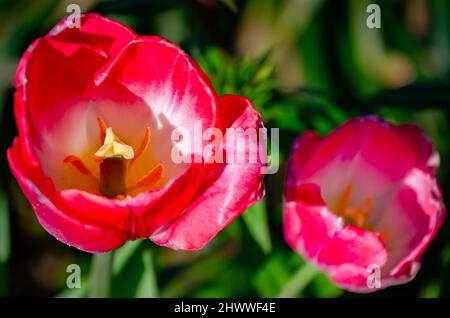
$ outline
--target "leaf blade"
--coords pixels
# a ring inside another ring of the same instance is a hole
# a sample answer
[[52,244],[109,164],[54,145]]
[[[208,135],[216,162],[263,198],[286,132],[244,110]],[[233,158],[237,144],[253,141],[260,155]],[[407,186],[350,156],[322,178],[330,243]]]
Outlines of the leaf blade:
[[268,221],[265,200],[263,199],[248,208],[246,212],[241,215],[250,233],[258,245],[265,254],[271,253],[272,248],[271,239]]

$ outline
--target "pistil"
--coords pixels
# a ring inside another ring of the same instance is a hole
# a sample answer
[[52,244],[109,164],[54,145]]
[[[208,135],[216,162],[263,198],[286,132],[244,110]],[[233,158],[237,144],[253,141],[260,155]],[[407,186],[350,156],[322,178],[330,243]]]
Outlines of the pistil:
[[126,179],[128,171],[129,161],[125,159],[113,157],[104,159],[100,164],[100,175],[99,190],[101,194],[107,197],[113,198],[119,195],[123,195],[127,191]]
[[96,161],[100,163],[100,175],[99,190],[101,194],[107,197],[115,197],[119,195],[123,195],[126,191],[127,187],[126,180],[128,172],[129,160],[134,158],[134,149],[120,140],[113,132],[111,128],[107,128],[103,145],[98,149],[94,156]]

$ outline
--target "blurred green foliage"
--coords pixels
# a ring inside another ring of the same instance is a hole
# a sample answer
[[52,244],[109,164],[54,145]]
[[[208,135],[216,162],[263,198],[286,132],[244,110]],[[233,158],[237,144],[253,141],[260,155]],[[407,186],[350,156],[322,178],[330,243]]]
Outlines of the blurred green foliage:
[[[0,150],[1,177],[0,192],[0,296],[40,296],[81,297],[103,292],[112,297],[228,297],[233,296],[376,297],[385,296],[450,297],[450,224],[446,222],[424,256],[421,270],[414,281],[404,286],[394,287],[369,296],[346,293],[333,285],[324,274],[319,274],[286,246],[282,236],[281,205],[285,163],[293,139],[304,131],[313,129],[324,135],[351,117],[370,114],[376,114],[395,123],[414,123],[422,127],[435,143],[441,155],[440,182],[448,204],[450,184],[449,139],[450,108],[449,2],[445,0],[372,1],[254,0],[246,1],[220,0],[139,0],[116,1],[0,0]],[[13,119],[12,81],[19,58],[33,39],[44,34],[66,14],[66,5],[79,2],[83,11],[98,12],[127,24],[139,34],[158,34],[181,45],[199,64],[208,75],[219,94],[231,93],[243,95],[251,99],[267,126],[280,128],[280,172],[266,177],[266,198],[251,208],[222,232],[203,250],[196,252],[177,252],[142,241],[129,243],[104,259],[77,251],[58,242],[44,232],[37,222],[30,207],[11,174],[6,161],[6,151],[17,133]],[[82,270],[82,289],[65,289],[66,266],[72,263],[79,264]],[[381,5],[382,29],[366,28],[366,7],[371,1]],[[103,270],[110,267],[112,281],[105,285],[92,285]]]

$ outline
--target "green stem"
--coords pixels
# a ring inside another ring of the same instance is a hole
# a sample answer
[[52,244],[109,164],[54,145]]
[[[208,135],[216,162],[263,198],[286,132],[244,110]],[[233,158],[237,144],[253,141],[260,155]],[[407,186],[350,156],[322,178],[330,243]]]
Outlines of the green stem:
[[158,297],[158,293],[157,280],[154,263],[154,256],[151,250],[147,248],[142,254],[142,259],[144,266],[144,272],[139,283],[137,288],[136,297],[141,298],[154,298]]
[[8,203],[6,195],[3,190],[0,184],[0,263],[6,263],[9,258],[10,252],[10,231],[9,212]]
[[113,252],[109,252],[102,254],[94,254],[93,257],[91,273],[90,280],[90,298],[105,298],[110,296],[111,288],[112,260],[113,262]]
[[319,272],[312,264],[306,263],[291,277],[289,281],[283,288],[280,292],[277,297],[280,298],[290,298],[297,297],[300,292],[314,279]]
[[7,273],[6,268],[7,264],[10,254],[10,230],[9,211],[7,197],[3,190],[2,185],[0,185],[0,297],[6,295],[7,289],[6,285],[7,279]]

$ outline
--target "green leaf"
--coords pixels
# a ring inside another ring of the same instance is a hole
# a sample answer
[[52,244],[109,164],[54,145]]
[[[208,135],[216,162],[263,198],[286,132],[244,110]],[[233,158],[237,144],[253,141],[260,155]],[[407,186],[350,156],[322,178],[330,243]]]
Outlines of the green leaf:
[[90,297],[95,298],[105,298],[110,296],[111,290],[111,284],[112,262],[113,252],[107,252],[109,253],[97,254],[93,255],[92,267],[90,275],[89,288],[90,293]]
[[[319,273],[308,287],[308,291],[311,290],[311,296],[317,297],[328,298],[337,297],[341,295],[344,291],[332,283],[326,274],[322,273]],[[309,292],[308,295],[309,297]]]
[[294,275],[289,278],[288,282],[284,285],[282,289],[278,295],[278,298],[288,298],[297,297],[308,285],[316,277],[319,272],[311,263],[307,263],[302,266],[299,269]]
[[150,247],[144,245],[145,241],[141,240],[137,241],[132,241],[115,251],[113,270],[113,276],[111,292],[111,297],[143,297],[141,298],[157,297],[158,293],[156,282],[156,278],[153,260],[154,256]]
[[219,274],[208,282],[204,284],[198,289],[188,296],[193,298],[204,297],[217,297],[221,298],[226,297],[239,297],[249,295],[251,292],[251,278],[254,269],[246,263],[231,261]]
[[258,268],[253,278],[252,284],[253,286],[261,297],[275,297],[288,282],[293,271],[304,263],[300,257],[293,252],[277,251],[268,257],[260,268]]
[[0,264],[6,263],[8,261],[10,254],[10,244],[9,217],[8,200],[3,190],[0,187]]
[[143,241],[144,240],[138,240],[134,241],[130,241],[128,242],[123,246],[115,251],[113,266],[113,273],[114,275],[118,275],[124,269],[126,265],[130,260],[136,252],[137,252]]
[[2,188],[0,188],[0,295],[5,295],[7,287],[6,285],[7,279],[7,272],[6,267],[10,254],[10,230],[8,202],[7,198]]
[[228,266],[227,261],[230,260],[220,254],[216,254],[199,261],[185,270],[178,274],[173,276],[171,280],[167,283],[161,291],[161,297],[179,297],[187,295],[209,281],[213,281],[215,277],[219,276],[225,271]]
[[157,281],[153,259],[153,255],[150,249],[146,249],[141,255],[144,266],[144,270],[142,274],[141,278],[138,284],[136,294],[135,296],[138,298],[154,298],[158,297],[158,292]]
[[422,298],[439,298],[440,292],[440,286],[439,282],[433,280],[428,282],[427,282],[425,286],[420,290],[419,297]]
[[265,199],[261,199],[260,201],[253,205],[248,208],[246,212],[242,214],[243,219],[250,233],[256,242],[265,254],[269,254],[272,248],[269,228],[266,208]]

